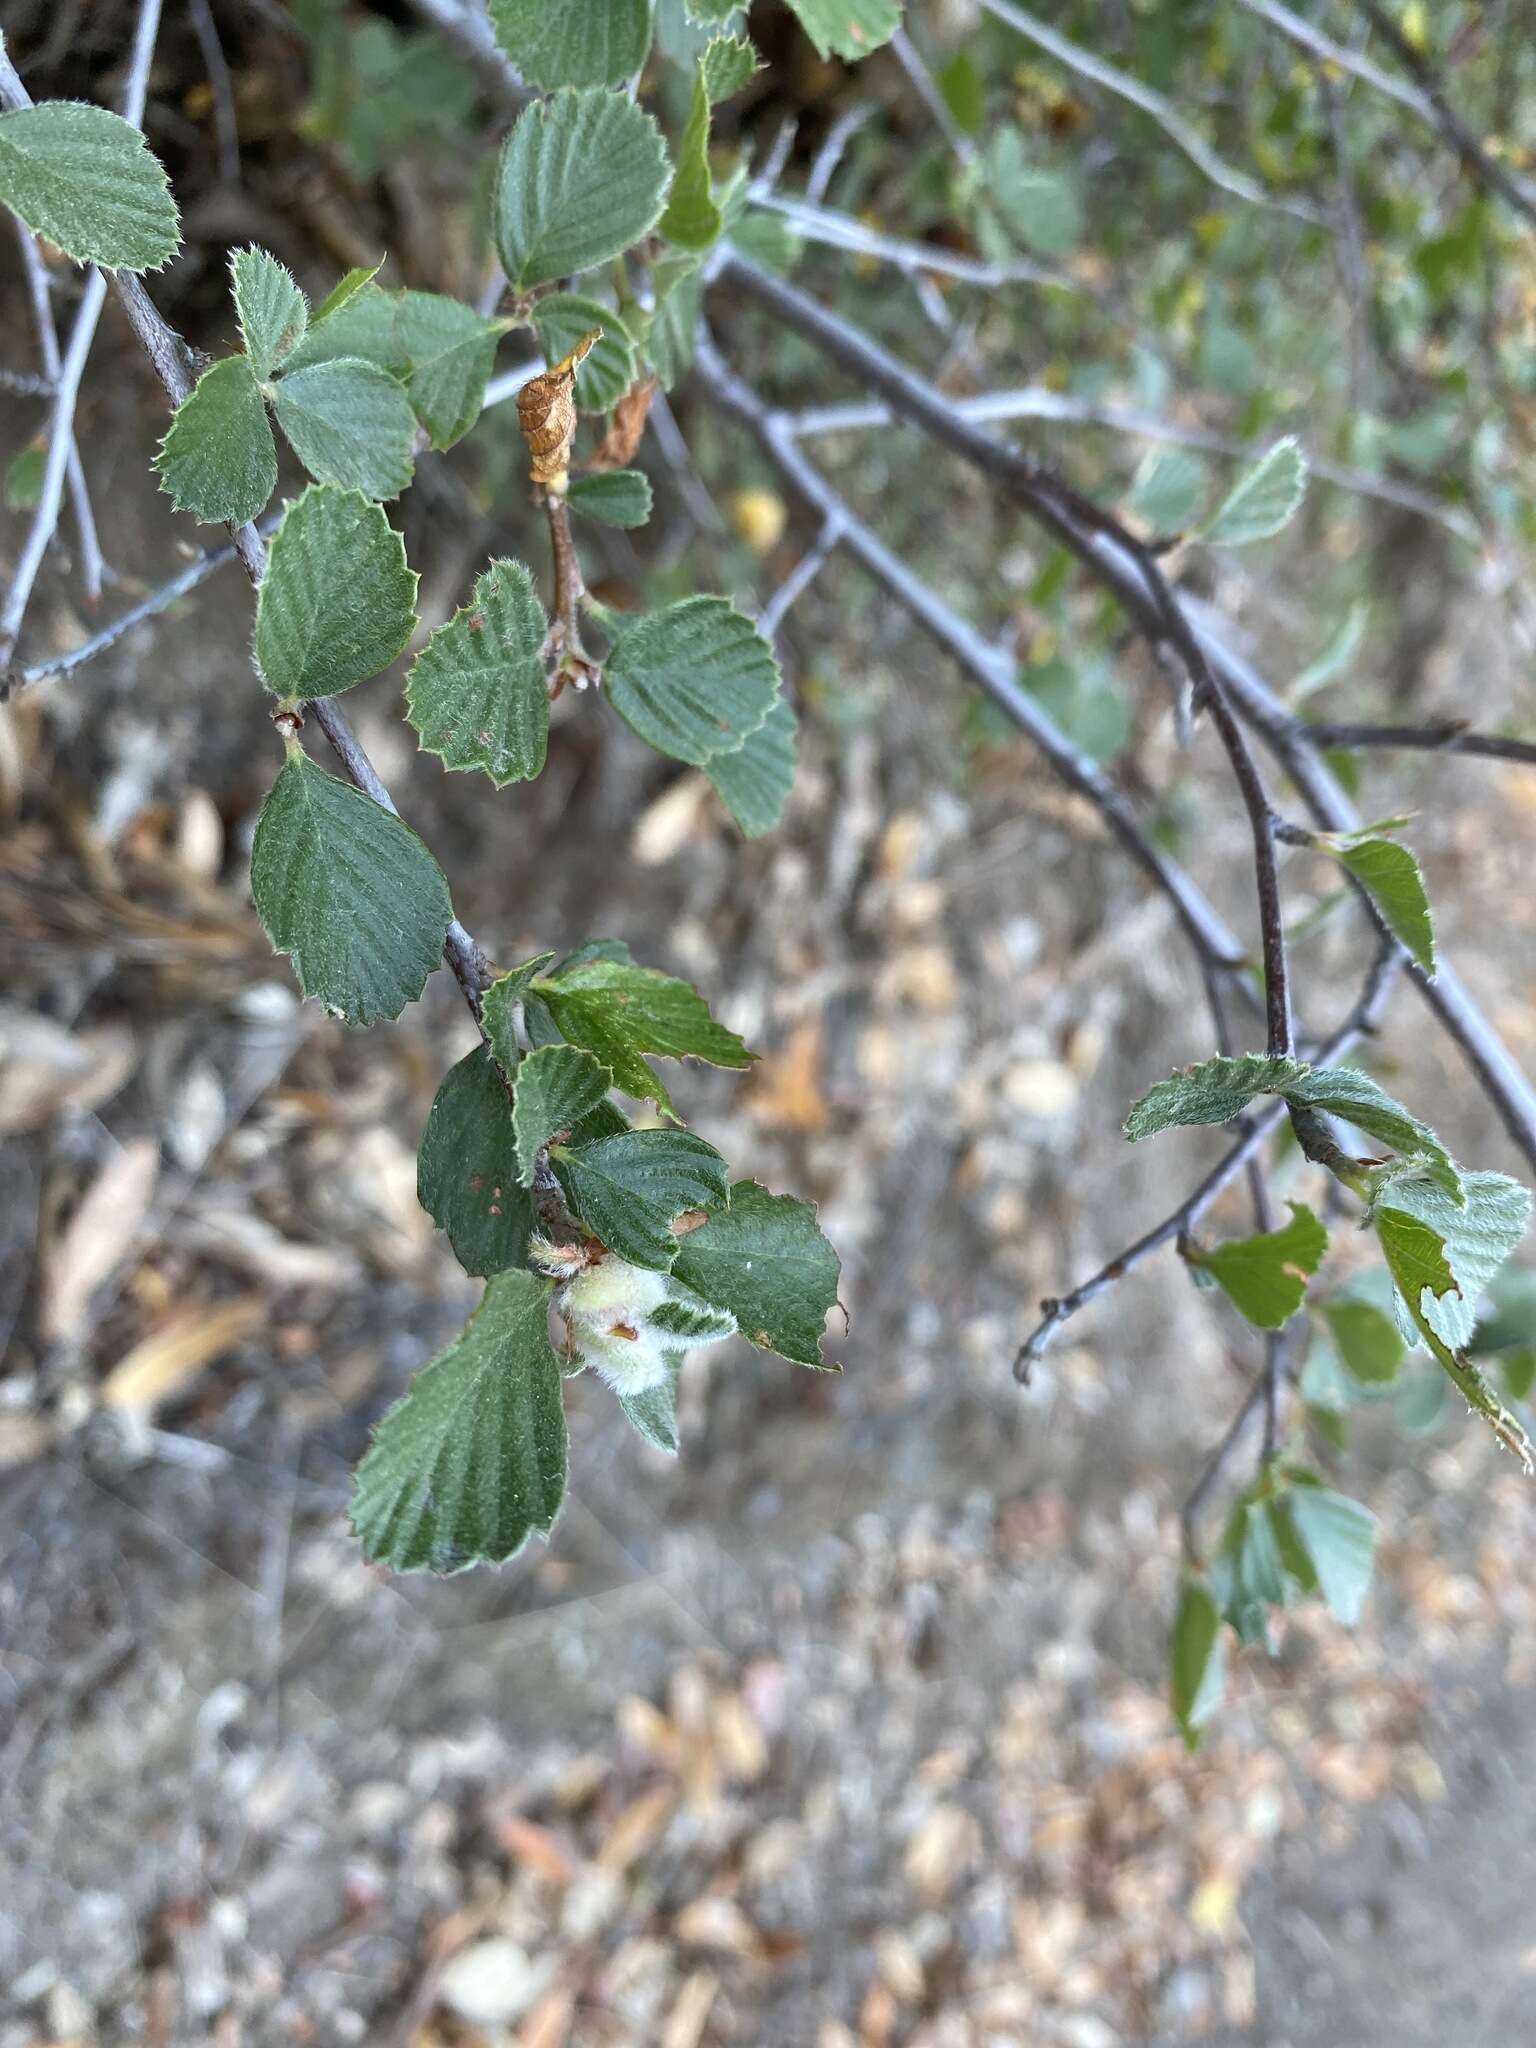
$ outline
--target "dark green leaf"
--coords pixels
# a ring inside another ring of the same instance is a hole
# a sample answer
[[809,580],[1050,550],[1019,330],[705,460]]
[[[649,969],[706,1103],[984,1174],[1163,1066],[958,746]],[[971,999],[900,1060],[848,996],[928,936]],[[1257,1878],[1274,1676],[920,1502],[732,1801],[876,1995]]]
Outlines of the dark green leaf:
[[0,114],[0,199],[28,225],[76,260],[135,272],[157,268],[169,260],[179,247],[179,218],[164,170],[137,127],[105,108],[69,101],[53,101]]
[[641,618],[621,631],[605,669],[605,687],[614,707],[642,740],[669,756],[701,767],[718,754],[735,752],[764,724],[779,692],[779,671],[771,650],[752,625],[723,597],[697,595]]
[[602,1103],[613,1081],[606,1068],[588,1053],[570,1045],[553,1045],[531,1051],[518,1066],[515,1080],[513,1122],[520,1181],[525,1188],[533,1184],[540,1150],[556,1135],[567,1134]]
[[743,1335],[756,1345],[803,1365],[822,1368],[821,1339],[827,1315],[837,1302],[839,1259],[816,1223],[814,1206],[794,1198],[773,1196],[755,1182],[743,1181],[732,1187],[729,1208],[712,1214],[704,1225],[682,1237],[673,1271],[676,1277],[707,1301],[734,1314]]
[[1369,837],[1337,848],[1336,857],[1366,888],[1388,926],[1420,968],[1429,976],[1435,973],[1433,920],[1421,872],[1414,856],[1407,848],[1387,838]]
[[269,500],[278,482],[276,449],[264,402],[249,359],[239,355],[226,358],[209,368],[176,411],[155,460],[162,484],[177,508],[204,522],[242,524],[258,516]]
[[257,380],[264,382],[304,336],[308,315],[304,295],[287,269],[266,251],[254,246],[237,251],[231,257],[232,290],[246,355]]
[[676,1410],[677,1383],[675,1372],[663,1383],[636,1394],[620,1396],[620,1406],[638,1433],[655,1448],[672,1455],[677,1455],[679,1444]]
[[705,251],[720,237],[723,216],[713,194],[709,162],[710,98],[702,57],[695,76],[689,116],[679,148],[677,164],[659,231],[673,243],[691,251]]
[[495,223],[498,250],[511,285],[519,290],[587,269],[621,253],[656,225],[667,181],[667,158],[661,134],[653,120],[623,94],[597,89],[563,91],[523,110],[504,147],[497,181]]
[[278,423],[305,468],[320,482],[355,488],[374,500],[396,497],[411,481],[416,419],[405,391],[393,375],[361,357],[339,357],[283,373],[272,388],[272,404]]
[[821,57],[837,56],[854,63],[888,42],[901,23],[900,0],[789,0],[792,7]]
[[421,993],[428,976],[439,963],[452,912],[446,880],[425,846],[401,820],[348,785],[322,771],[295,748],[269,794],[258,822],[252,850],[251,885],[258,913],[276,950],[289,954],[302,990],[350,1024],[394,1018]]
[[544,952],[501,976],[485,991],[482,1002],[482,1024],[494,1055],[509,1080],[514,1076],[521,1057],[515,1026],[517,1007],[526,1001],[531,984],[554,956]]
[[491,0],[491,15],[499,44],[528,83],[546,90],[564,86],[618,85],[641,70],[651,37],[651,0]]
[[487,1045],[478,1045],[447,1073],[434,1099],[418,1155],[418,1199],[446,1235],[460,1265],[469,1273],[483,1278],[523,1264],[535,1219],[530,1199],[518,1184],[510,1102],[504,1080]]
[[549,722],[549,700],[542,655],[548,625],[528,570],[516,562],[497,561],[478,577],[472,602],[436,631],[413,663],[407,683],[407,714],[424,750],[439,757],[451,770],[482,769],[497,786],[538,776],[544,766]]
[[380,508],[359,493],[330,486],[310,486],[289,505],[274,537],[258,596],[255,647],[257,664],[268,688],[285,701],[300,701],[341,692],[381,671],[402,651],[414,631],[417,576],[407,565],[403,544]]
[[624,469],[597,473],[572,479],[567,494],[572,507],[586,516],[613,527],[631,529],[643,526],[649,518],[652,504],[651,486],[645,475],[637,470]]
[[406,387],[408,401],[436,449],[446,450],[468,432],[479,416],[503,323],[481,317],[470,307],[450,297],[418,290],[399,293],[395,308],[395,335],[409,365]]
[[1291,1202],[1292,1221],[1281,1229],[1192,1254],[1192,1261],[1210,1275],[1249,1321],[1264,1329],[1278,1329],[1298,1311],[1305,1296],[1307,1278],[1315,1273],[1327,1248],[1328,1234],[1309,1207]]
[[713,756],[704,771],[743,832],[749,837],[758,837],[776,827],[791,794],[795,772],[796,712],[781,693],[762,726],[737,751]]
[[1135,1141],[1171,1128],[1225,1123],[1240,1115],[1256,1094],[1284,1090],[1308,1070],[1296,1060],[1255,1055],[1217,1057],[1183,1071],[1156,1085],[1132,1109],[1125,1123],[1126,1136]]
[[532,1533],[550,1530],[566,1490],[567,1449],[559,1367],[547,1337],[548,1287],[528,1272],[505,1272],[489,1280],[480,1306],[459,1340],[418,1374],[408,1393],[383,1416],[357,1473],[350,1518],[368,1557],[397,1571],[455,1572],[477,1562],[500,1563],[516,1555]]
[[1289,1102],[1334,1115],[1383,1142],[1405,1158],[1416,1160],[1422,1172],[1457,1200],[1462,1179],[1454,1162],[1435,1133],[1379,1087],[1372,1077],[1357,1068],[1342,1066],[1310,1071],[1283,1090]]
[[564,1038],[590,1052],[613,1074],[613,1085],[638,1099],[652,1099],[667,1115],[675,1115],[669,1095],[643,1056],[696,1057],[722,1067],[745,1067],[753,1059],[739,1038],[713,1020],[701,996],[687,983],[652,970],[601,958],[563,968],[557,978],[536,981],[531,991],[542,1000]]
[[1219,1707],[1225,1688],[1225,1663],[1221,1616],[1210,1588],[1202,1579],[1187,1577],[1182,1587],[1171,1640],[1170,1677],[1172,1707],[1188,1748],[1197,1748],[1201,1732]]
[[[729,1172],[725,1161],[713,1147],[685,1130],[631,1130],[584,1145],[552,1147],[551,1160],[573,1211],[604,1245],[634,1266],[670,1270],[679,1248],[671,1226],[684,1212],[729,1201]],[[553,1048],[530,1059],[546,1058],[569,1048]]]

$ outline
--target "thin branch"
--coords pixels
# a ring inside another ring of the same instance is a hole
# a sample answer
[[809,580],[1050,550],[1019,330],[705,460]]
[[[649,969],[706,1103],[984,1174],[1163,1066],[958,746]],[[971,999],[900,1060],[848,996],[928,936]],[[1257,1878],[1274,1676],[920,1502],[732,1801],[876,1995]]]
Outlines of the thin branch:
[[140,0],[121,109],[122,117],[135,127],[142,127],[148,84],[161,17],[162,0]]
[[[1318,752],[1315,729],[1289,712],[1254,666],[1228,644],[1221,620],[1196,600],[1187,600],[1189,613],[1201,642],[1229,688],[1240,711],[1296,787],[1315,822],[1331,833],[1359,830],[1362,818]],[[1409,978],[1450,1037],[1457,1044],[1508,1133],[1531,1166],[1536,1168],[1536,1092],[1441,951],[1433,978],[1411,964]],[[1381,934],[1388,930],[1375,904],[1357,888],[1365,909]]]
[[[1147,633],[1161,638],[1163,621],[1145,577],[1144,556],[1099,522],[1095,508],[1050,484],[1049,474],[1036,458],[996,440],[958,414],[949,400],[851,326],[786,284],[756,271],[732,251],[722,263],[719,278],[742,288],[783,323],[817,341],[854,376],[888,400],[896,411],[968,461],[1016,502],[1024,503],[1085,564],[1097,557],[1096,576]],[[1179,603],[1219,681],[1301,791],[1317,822],[1333,832],[1358,829],[1359,818],[1309,740],[1310,728],[1287,711],[1250,663],[1232,649],[1219,616],[1187,597]],[[1433,979],[1411,968],[1411,980],[1460,1049],[1510,1135],[1532,1166],[1536,1168],[1536,1093],[1443,956]],[[1083,504],[1097,525],[1079,524],[1071,508]],[[1381,930],[1380,914],[1367,906]]]
[[1194,1487],[1184,1503],[1180,1515],[1182,1543],[1185,1559],[1190,1566],[1198,1568],[1202,1562],[1198,1536],[1198,1524],[1206,1502],[1242,1443],[1252,1422],[1268,1401],[1268,1357],[1265,1368],[1254,1378],[1228,1429],[1209,1457]]
[[1316,57],[1357,78],[1409,110],[1429,125],[1435,125],[1434,109],[1428,99],[1357,52],[1335,42],[1276,0],[1240,0],[1240,4]]
[[[1045,1353],[1065,1323],[1168,1244],[1190,1233],[1200,1218],[1252,1158],[1287,1115],[1284,1101],[1277,1099],[1253,1115],[1250,1127],[1175,1209],[1157,1225],[1066,1296],[1042,1301],[1042,1320],[1020,1348],[1014,1363],[1015,1378],[1027,1384],[1033,1366]],[[1380,949],[1352,1014],[1321,1048],[1313,1064],[1320,1068],[1335,1064],[1376,1027],[1404,958],[1398,950]]]
[[[807,180],[806,199],[813,205],[821,205],[852,138],[879,112],[874,102],[862,99],[850,103],[834,120],[816,154]],[[755,182],[754,197],[760,201],[765,194],[772,191],[784,168],[780,162],[771,178],[766,174]]]
[[1168,896],[1199,957],[1220,970],[1235,971],[1247,965],[1246,952],[1190,878],[1149,840],[1123,793],[1066,737],[1016,678],[1016,664],[1006,651],[990,644],[935,593],[850,510],[797,445],[782,416],[771,413],[754,391],[725,364],[707,334],[701,334],[696,357],[697,379],[713,402],[748,429],[785,479],[837,535],[839,544],[847,548],[1034,743],[1063,782],[1091,803],[1132,858]]
[[[233,542],[203,552],[177,574],[113,620],[80,646],[17,670],[0,679],[0,703],[19,689],[80,668],[103,654],[135,626],[160,613],[201,585],[215,570],[238,558]],[[264,519],[256,529],[263,538],[274,528],[279,514]]]
[[961,130],[923,58],[904,29],[898,28],[892,38],[890,46],[910,83],[961,165],[968,168],[976,162],[977,151],[974,141]]
[[798,197],[753,188],[752,201],[785,217],[805,240],[889,264],[912,279],[938,276],[992,290],[1014,283],[1029,283],[1080,294],[1085,288],[1067,273],[1023,259],[995,264],[928,243],[914,242],[886,235],[853,216],[828,209]]
[[945,399],[868,338],[785,281],[765,273],[732,251],[722,262],[721,274],[883,395],[903,414],[926,426],[985,471],[1015,501],[1111,589],[1093,535],[1105,535],[1132,560],[1142,602],[1128,608],[1155,649],[1166,644],[1176,649],[1227,753],[1250,822],[1263,950],[1269,1051],[1282,1056],[1293,1048],[1285,938],[1272,815],[1263,783],[1220,680],[1172,592],[1154,555],[1108,514],[1075,491],[1034,458],[1013,452],[955,415]]
[[189,12],[203,62],[212,99],[212,108],[220,177],[229,186],[240,182],[240,146],[232,80],[211,8],[207,0],[189,0]]
[[49,445],[38,499],[29,532],[18,557],[4,604],[0,608],[0,672],[7,668],[23,623],[36,577],[57,526],[73,439],[73,419],[80,385],[106,293],[105,276],[94,270],[86,283],[57,380]]
[[1463,721],[1449,720],[1415,725],[1332,722],[1307,723],[1304,729],[1312,745],[1329,750],[1365,748],[1422,751],[1503,759],[1536,764],[1536,741],[1476,732]]
[[1444,140],[1476,181],[1502,198],[1530,224],[1536,226],[1536,200],[1493,157],[1450,102],[1435,71],[1385,8],[1373,0],[1358,0],[1362,13],[1415,81],[1430,109],[1430,118]]
[[[18,218],[15,223],[46,380],[44,388],[48,397],[56,396],[61,368],[61,353],[54,319],[47,271],[31,231]],[[66,474],[81,555],[81,574],[86,602],[92,607],[99,601],[103,578],[103,564],[92,503],[72,423]]]
[[981,0],[986,10],[1044,49],[1066,67],[1148,115],[1213,185],[1249,203],[1317,225],[1323,218],[1315,209],[1301,201],[1281,199],[1218,155],[1172,102],[1140,81],[1113,66],[1007,0]]
[[[1269,445],[1201,427],[1180,425],[1128,407],[1098,403],[1039,387],[1028,387],[952,398],[948,401],[960,416],[974,425],[1032,419],[1099,428],[1240,461],[1255,459]],[[1462,511],[1413,486],[1307,452],[1308,474],[1350,492],[1396,506],[1434,522],[1475,545],[1480,541],[1477,526]],[[888,426],[895,416],[890,406],[878,400],[858,400],[803,409],[791,416],[794,432],[807,436]]]
[[[192,387],[192,357],[186,343],[159,314],[137,277],[124,272],[94,272],[96,278],[109,277],[128,313],[133,329],[173,404],[180,404]],[[316,699],[308,708],[354,785],[395,816],[399,816],[396,805],[353,732],[344,711],[334,699]],[[490,978],[485,956],[463,925],[455,918],[445,939],[444,956],[477,1020],[482,992]],[[267,562],[264,543],[254,524],[229,528],[234,552],[253,586],[259,585]],[[30,107],[31,98],[0,43],[0,106]],[[142,108],[142,80],[147,77],[148,55],[141,57],[142,34],[137,38],[130,94],[138,81],[139,103]],[[144,0],[141,28],[146,15],[158,13],[158,0]]]
[[834,551],[842,535],[841,523],[835,516],[824,519],[814,543],[799,559],[758,614],[757,628],[764,639],[772,643],[789,612],[815,579]]

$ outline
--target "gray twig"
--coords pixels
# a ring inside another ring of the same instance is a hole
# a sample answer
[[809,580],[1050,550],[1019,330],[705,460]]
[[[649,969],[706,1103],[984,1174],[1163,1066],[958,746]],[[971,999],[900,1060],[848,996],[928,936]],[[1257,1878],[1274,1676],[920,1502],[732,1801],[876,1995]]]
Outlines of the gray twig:
[[[48,275],[33,235],[19,219],[15,222],[45,376],[37,383],[46,396],[56,397],[61,369],[61,354],[53,313]],[[86,602],[93,607],[99,600],[103,578],[103,564],[94,514],[83,466],[71,421],[66,475],[81,556],[81,576]]]
[[1191,879],[1149,839],[1123,793],[1068,739],[1016,679],[1016,664],[1004,650],[993,646],[946,604],[850,510],[800,449],[782,416],[771,413],[755,392],[726,365],[707,334],[701,334],[696,359],[698,380],[715,404],[747,428],[787,481],[823,520],[834,525],[839,541],[970,675],[1040,750],[1062,781],[1093,804],[1127,852],[1168,896],[1198,956],[1223,972],[1246,966],[1247,953]]
[[212,108],[220,177],[226,185],[238,185],[240,178],[240,147],[234,94],[231,76],[209,0],[189,0],[189,12],[212,96]]

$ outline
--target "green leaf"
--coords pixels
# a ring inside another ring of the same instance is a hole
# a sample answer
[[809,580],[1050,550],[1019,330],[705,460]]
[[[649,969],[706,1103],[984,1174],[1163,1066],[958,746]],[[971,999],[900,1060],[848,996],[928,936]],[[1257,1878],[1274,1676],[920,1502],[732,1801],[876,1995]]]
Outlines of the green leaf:
[[728,1202],[730,1170],[714,1147],[685,1130],[633,1130],[575,1147],[552,1147],[552,1164],[574,1212],[602,1243],[629,1263],[651,1269],[670,1270],[679,1249],[671,1224],[686,1211]]
[[792,1197],[776,1197],[753,1181],[741,1181],[730,1190],[730,1208],[713,1212],[705,1224],[682,1238],[673,1270],[676,1277],[708,1302],[735,1315],[741,1333],[759,1347],[811,1368],[824,1369],[820,1346],[827,1313],[836,1305],[840,1261],[816,1223],[815,1206]]
[[386,292],[372,282],[373,272],[360,270],[350,273],[311,317],[310,327],[303,340],[296,345],[283,367],[287,374],[342,358],[364,360],[403,380],[411,365],[397,330],[398,300],[411,295]]
[[265,381],[304,336],[308,319],[306,298],[287,269],[265,250],[252,246],[232,253],[231,262],[233,296],[247,358],[257,381]]
[[311,333],[323,329],[357,298],[366,296],[383,263],[382,259],[373,265],[355,267],[347,271],[315,309],[311,317]]
[[480,1306],[457,1342],[420,1372],[405,1396],[384,1414],[356,1474],[351,1521],[370,1560],[400,1571],[455,1572],[478,1562],[501,1563],[515,1555],[534,1532],[549,1532],[566,1491],[567,1447],[559,1368],[547,1335],[548,1287],[528,1272],[505,1272],[488,1281]]
[[643,1056],[696,1057],[719,1067],[746,1067],[753,1058],[737,1036],[713,1020],[703,999],[687,982],[623,962],[593,959],[563,968],[557,978],[537,980],[531,985],[566,1040],[588,1051],[610,1071],[615,1086],[638,1099],[653,1099],[668,1116],[676,1116],[667,1092]]
[[536,0],[491,0],[492,20],[499,45],[529,84],[545,90],[566,86],[618,85],[640,70],[649,48],[651,33],[651,0]]
[[[1426,1179],[1396,1180],[1379,1199],[1373,1218],[1390,1266],[1411,1311],[1451,1352],[1463,1352],[1473,1341],[1478,1304],[1494,1278],[1524,1236],[1530,1219],[1531,1195],[1522,1185],[1498,1173],[1475,1172],[1464,1175],[1466,1206],[1459,1206],[1437,1185]],[[1439,1262],[1422,1251],[1423,1241],[1408,1230],[1409,1223],[1429,1232],[1444,1249]],[[1418,1245],[1426,1266],[1423,1272],[1397,1249],[1404,1242]],[[1446,1266],[1453,1279],[1449,1289],[1442,1284]]]
[[1327,848],[1365,887],[1394,936],[1398,938],[1424,973],[1433,976],[1436,970],[1432,916],[1419,864],[1409,849],[1387,838],[1370,837],[1336,848]]
[[550,364],[562,360],[590,332],[601,329],[601,337],[583,362],[573,390],[579,411],[599,414],[611,410],[629,389],[635,378],[635,353],[631,338],[619,315],[595,299],[560,292],[537,301],[531,314],[542,350]]
[[1190,1254],[1191,1262],[1209,1274],[1250,1322],[1263,1329],[1278,1329],[1297,1313],[1305,1296],[1307,1278],[1316,1272],[1328,1245],[1328,1233],[1308,1206],[1291,1202],[1292,1222],[1278,1230]]
[[1082,209],[1075,183],[1060,172],[1040,169],[1028,161],[1022,134],[1015,124],[999,127],[985,151],[985,192],[1001,211],[1014,238],[1026,248],[1050,257],[1065,257],[1075,247],[1082,235]]
[[503,974],[486,990],[482,1000],[482,1024],[494,1055],[510,1082],[521,1060],[515,1025],[516,1008],[526,1001],[533,981],[554,956],[546,952]]
[[572,479],[566,494],[572,507],[587,516],[609,526],[631,529],[643,526],[649,518],[652,504],[652,492],[648,478],[640,471],[625,469],[597,473]]
[[313,484],[289,505],[273,539],[258,597],[255,642],[256,663],[268,688],[285,701],[295,702],[339,693],[380,672],[403,650],[415,628],[416,573],[407,566],[403,544],[380,507],[358,492]]
[[1349,1627],[1358,1621],[1370,1582],[1378,1524],[1375,1516],[1359,1503],[1321,1486],[1297,1485],[1286,1494],[1285,1506],[1292,1529],[1314,1570],[1323,1597],[1334,1616]]
[[47,448],[44,442],[33,442],[22,448],[12,457],[5,470],[3,494],[6,507],[13,511],[33,511],[40,502],[47,461]]
[[645,354],[664,388],[670,389],[692,363],[703,300],[703,280],[698,257],[679,252],[662,257],[651,270],[657,300],[645,337]]
[[1420,1336],[1470,1407],[1486,1420],[1500,1442],[1532,1470],[1531,1446],[1519,1421],[1507,1411],[1468,1350],[1475,1331],[1477,1301],[1526,1231],[1532,1199],[1525,1189],[1501,1174],[1470,1173],[1464,1179],[1465,1205],[1459,1208],[1442,1189],[1426,1179],[1397,1179],[1378,1200],[1372,1218],[1410,1333]]
[[1392,1318],[1374,1305],[1364,1301],[1341,1299],[1329,1303],[1323,1312],[1339,1356],[1355,1381],[1368,1385],[1388,1384],[1396,1377],[1405,1355],[1404,1342]]
[[404,291],[395,302],[395,334],[409,365],[406,387],[408,401],[436,449],[445,451],[469,431],[479,416],[503,323],[483,318],[470,307],[451,297],[420,291]]
[[302,990],[350,1024],[394,1018],[418,996],[438,963],[453,913],[446,881],[428,850],[404,822],[341,780],[325,773],[295,748],[278,777],[260,814],[252,849],[251,884],[256,907],[275,950],[289,954]]
[[269,500],[278,482],[276,450],[263,399],[248,357],[237,355],[223,359],[209,368],[177,409],[154,461],[163,487],[177,508],[204,522],[242,524],[258,516]]
[[701,767],[718,754],[736,752],[765,722],[779,692],[779,670],[771,650],[749,621],[723,597],[695,595],[621,629],[605,669],[605,688],[614,707],[641,739],[670,757]]
[[1341,623],[1312,662],[1297,675],[1287,695],[1287,703],[1293,708],[1332,680],[1349,666],[1364,639],[1370,620],[1370,605],[1362,600],[1352,604]]
[[603,1102],[613,1081],[607,1069],[588,1053],[570,1045],[556,1044],[535,1050],[522,1059],[517,1069],[514,1091],[513,1123],[520,1182],[525,1188],[533,1185],[540,1150],[553,1138],[568,1132]]
[[1308,1070],[1293,1059],[1253,1055],[1216,1057],[1174,1075],[1155,1086],[1135,1104],[1125,1122],[1126,1136],[1134,1142],[1171,1128],[1225,1123],[1240,1115],[1256,1094],[1282,1091]]
[[853,63],[888,42],[899,26],[901,18],[900,0],[790,0],[791,6],[821,57],[837,56]]
[[689,1289],[681,1287],[674,1278],[670,1282],[668,1296],[649,1314],[649,1327],[676,1338],[684,1349],[728,1338],[737,1332],[738,1324],[734,1314],[708,1303]]
[[530,1197],[518,1184],[511,1109],[505,1082],[488,1047],[482,1043],[457,1063],[443,1079],[433,1102],[418,1154],[418,1200],[446,1235],[459,1263],[466,1272],[483,1278],[523,1264],[535,1219]]
[[542,655],[548,625],[528,570],[519,563],[497,560],[477,578],[472,602],[437,629],[413,662],[407,682],[407,715],[424,749],[455,770],[483,770],[497,787],[539,775],[545,763],[549,722],[549,700]]
[[656,225],[667,181],[667,156],[657,124],[625,95],[600,89],[568,90],[526,108],[510,132],[501,156],[495,199],[495,238],[509,281],[517,291],[590,268],[621,253]]
[[164,170],[137,127],[103,107],[67,101],[54,101],[0,114],[0,199],[28,225],[77,261],[137,272],[163,266],[179,248],[179,217]]
[[795,782],[795,710],[781,693],[764,723],[733,753],[715,755],[706,765],[704,771],[743,832],[749,837],[758,837],[777,826]]
[[1458,1199],[1463,1178],[1437,1135],[1381,1089],[1371,1076],[1356,1067],[1342,1066],[1308,1071],[1283,1091],[1290,1103],[1338,1117],[1390,1146],[1395,1152],[1412,1160],[1454,1199]]
[[1275,443],[1249,471],[1238,481],[1199,536],[1211,544],[1240,547],[1270,537],[1284,529],[1299,508],[1307,485],[1307,462],[1299,444],[1292,436]]
[[360,357],[338,357],[283,374],[272,387],[272,404],[278,423],[303,465],[318,481],[356,489],[378,501],[396,496],[410,484],[417,422],[402,384],[386,371]]
[[743,36],[718,36],[708,44],[699,61],[699,73],[711,106],[732,97],[746,86],[762,65],[753,43]]
[[638,1433],[655,1448],[673,1455],[678,1454],[679,1442],[676,1412],[677,1379],[674,1371],[667,1381],[637,1394],[619,1396],[621,1408]]
[[695,76],[689,116],[682,139],[666,208],[658,229],[672,243],[692,251],[705,251],[720,237],[723,216],[714,198],[709,164],[710,98],[702,57]]
[[1189,1749],[1197,1748],[1201,1733],[1219,1707],[1225,1688],[1225,1661],[1221,1614],[1211,1589],[1203,1579],[1187,1577],[1182,1586],[1171,1639],[1170,1682],[1172,1708]]
[[1153,451],[1139,469],[1127,501],[1127,508],[1160,536],[1186,531],[1197,519],[1205,503],[1209,487],[1207,467],[1199,456],[1186,449],[1175,447]]

